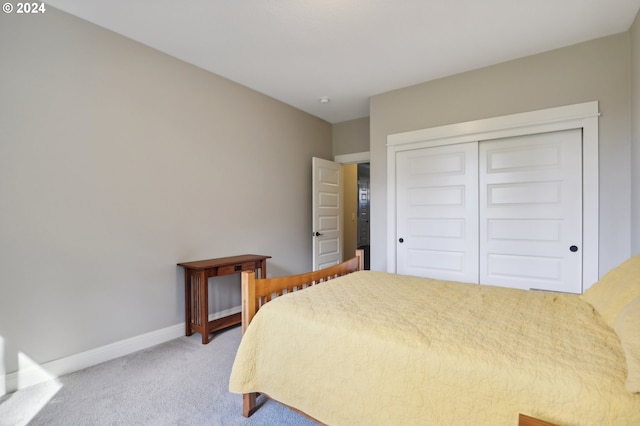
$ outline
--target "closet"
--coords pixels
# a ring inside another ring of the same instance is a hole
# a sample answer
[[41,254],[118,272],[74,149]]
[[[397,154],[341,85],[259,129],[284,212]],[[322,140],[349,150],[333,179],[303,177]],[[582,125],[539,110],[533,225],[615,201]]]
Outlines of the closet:
[[[393,197],[389,229],[392,272],[450,280],[521,288],[581,293],[585,267],[585,238],[589,246],[586,260],[593,254],[593,231],[584,235],[585,208],[593,209],[593,195],[588,196],[585,205],[583,173],[585,159],[592,162],[593,148],[587,139],[586,156],[583,148],[585,144],[584,127],[568,123],[555,125],[500,129],[443,140],[432,140],[416,137],[414,142],[389,144],[387,161],[394,161],[389,168],[394,173],[387,190]],[[593,211],[586,214],[588,224],[593,224]],[[594,177],[589,173],[586,184],[592,186]]]

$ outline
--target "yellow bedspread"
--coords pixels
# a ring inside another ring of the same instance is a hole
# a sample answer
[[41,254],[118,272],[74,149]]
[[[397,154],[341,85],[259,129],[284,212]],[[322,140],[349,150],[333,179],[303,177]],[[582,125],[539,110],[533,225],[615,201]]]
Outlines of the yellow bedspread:
[[244,335],[232,371],[229,391],[240,393],[262,392],[329,425],[516,425],[519,412],[563,425],[640,425],[640,395],[625,390],[626,365],[620,342],[615,333],[588,304],[575,295],[538,292],[440,281],[369,271],[361,271],[302,291],[280,297],[261,308]]

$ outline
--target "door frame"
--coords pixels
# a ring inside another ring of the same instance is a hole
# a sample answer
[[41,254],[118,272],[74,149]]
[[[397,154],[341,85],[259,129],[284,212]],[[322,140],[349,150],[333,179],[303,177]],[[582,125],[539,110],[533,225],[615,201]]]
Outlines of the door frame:
[[388,272],[396,272],[396,152],[469,142],[574,129],[582,129],[583,157],[583,260],[582,289],[586,291],[585,284],[590,285],[599,279],[599,206],[598,131],[599,104],[597,100],[583,103],[453,124],[393,134],[387,136],[387,268]]
[[[334,161],[343,165],[357,164],[366,163],[370,163],[370,151],[364,151],[360,152],[348,154],[334,155]],[[348,253],[343,253],[344,258],[347,259],[353,254]],[[344,222],[344,216],[340,219]],[[368,262],[368,259],[365,261]],[[344,180],[343,183],[344,186]]]
[[366,163],[370,163],[370,151],[365,151],[367,152],[362,152],[350,154],[346,154],[338,155],[334,156],[334,162],[340,163],[344,165],[349,164]]

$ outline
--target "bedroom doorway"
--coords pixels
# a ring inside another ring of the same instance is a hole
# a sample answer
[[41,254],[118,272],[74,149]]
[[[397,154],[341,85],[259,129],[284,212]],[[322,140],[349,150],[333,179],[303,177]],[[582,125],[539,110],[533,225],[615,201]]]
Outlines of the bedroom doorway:
[[[364,249],[364,269],[370,269],[370,159],[369,151],[351,154],[340,155],[334,156],[334,162],[314,158],[313,162],[312,207],[312,220],[313,256],[312,263],[314,270],[351,258],[354,254],[356,249],[360,248]],[[318,168],[321,163],[325,170],[324,174],[333,176],[332,180],[339,185],[329,182],[328,186],[317,181],[321,172]],[[325,240],[327,234],[322,230],[334,230],[338,239]],[[332,196],[320,188],[337,189],[338,186],[340,190],[336,196]],[[328,205],[321,209],[321,203],[327,204],[330,199],[336,203],[329,202],[333,207]],[[328,173],[333,168],[334,172]]]
[[365,269],[370,269],[369,261],[370,257],[370,183],[369,162],[364,163],[343,164],[344,187],[344,207],[343,224],[344,234],[343,251],[345,260],[352,256],[356,249],[364,249],[364,265]]
[[357,166],[357,184],[358,192],[357,197],[358,201],[357,218],[357,249],[364,249],[364,270],[370,270],[370,163],[359,163]]

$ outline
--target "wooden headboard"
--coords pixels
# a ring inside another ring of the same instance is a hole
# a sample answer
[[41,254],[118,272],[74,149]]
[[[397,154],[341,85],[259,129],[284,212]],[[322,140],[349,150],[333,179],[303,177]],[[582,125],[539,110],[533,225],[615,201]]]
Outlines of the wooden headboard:
[[286,293],[300,290],[329,280],[334,278],[358,271],[363,269],[363,250],[356,250],[355,257],[337,265],[332,266],[316,271],[295,275],[275,278],[257,279],[254,272],[250,271],[246,271],[242,272],[241,282],[242,294],[242,330],[243,334],[260,307],[274,298]]

